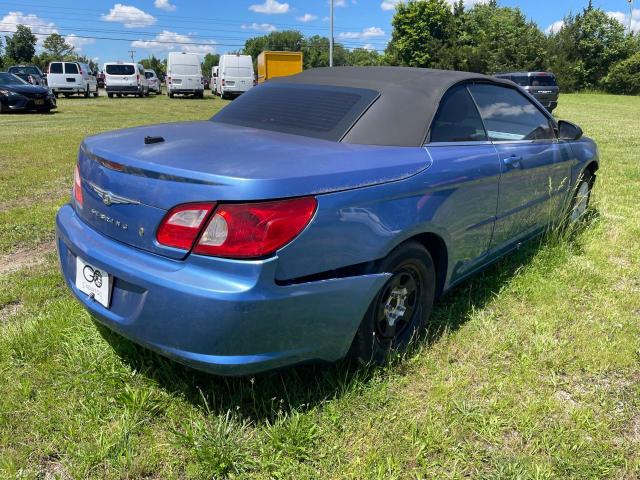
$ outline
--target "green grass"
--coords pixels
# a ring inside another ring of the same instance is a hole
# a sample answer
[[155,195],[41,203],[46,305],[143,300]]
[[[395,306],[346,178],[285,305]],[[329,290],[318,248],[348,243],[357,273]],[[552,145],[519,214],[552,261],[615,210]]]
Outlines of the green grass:
[[[300,368],[253,378],[221,379],[194,372],[140,348],[94,324],[66,290],[51,252],[39,266],[0,277],[0,478],[466,478],[601,478],[628,479],[640,477],[640,218],[637,211],[640,200],[640,98],[579,94],[562,96],[558,115],[577,122],[599,143],[602,159],[589,222],[570,234],[553,233],[522,248],[439,301],[433,314],[431,335],[403,358],[382,369],[353,371],[340,366]],[[61,100],[59,115],[0,117],[2,143],[0,204],[7,205],[0,215],[0,251],[9,252],[28,248],[51,237],[55,207],[64,200],[78,144],[83,135],[108,129],[177,118],[208,118],[222,102],[215,100],[170,102],[165,97],[145,100]],[[59,196],[46,193],[59,186]],[[34,198],[38,206],[26,210]]]

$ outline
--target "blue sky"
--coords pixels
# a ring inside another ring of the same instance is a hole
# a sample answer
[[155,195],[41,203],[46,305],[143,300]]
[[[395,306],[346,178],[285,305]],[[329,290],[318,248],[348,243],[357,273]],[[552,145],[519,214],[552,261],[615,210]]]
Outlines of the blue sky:
[[[206,2],[193,0],[128,0],[110,1],[94,0],[83,3],[76,0],[0,0],[0,36],[14,30],[17,23],[28,24],[34,32],[42,34],[59,32],[82,53],[100,62],[129,58],[129,50],[135,50],[136,59],[146,58],[151,53],[164,58],[169,50],[223,53],[241,48],[247,38],[275,30],[298,29],[307,35],[319,34],[328,35],[329,0],[210,0]],[[335,0],[335,38],[349,48],[364,46],[382,51],[390,37],[394,5],[399,0]],[[589,0],[500,0],[501,5],[519,7],[545,31],[571,11],[580,11]],[[594,5],[602,8],[621,20],[628,22],[629,0],[594,0]],[[640,31],[640,0],[635,0],[636,8],[633,13],[633,29]],[[466,0],[468,6],[486,0]]]

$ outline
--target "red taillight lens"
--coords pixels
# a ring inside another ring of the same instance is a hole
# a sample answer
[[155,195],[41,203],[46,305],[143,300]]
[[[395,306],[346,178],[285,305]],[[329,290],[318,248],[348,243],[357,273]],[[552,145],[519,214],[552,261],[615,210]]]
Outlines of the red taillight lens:
[[180,205],[170,210],[163,220],[157,232],[156,238],[159,243],[163,245],[187,250],[191,249],[203,226],[205,221],[215,206],[215,203],[196,203],[190,204]]
[[199,254],[233,258],[249,258],[265,256],[271,254],[288,243],[301,233],[313,217],[317,204],[316,198],[307,197],[295,199],[245,204],[227,204],[219,205],[192,252]]
[[82,190],[81,179],[78,166],[76,164],[74,171],[74,180],[73,193],[76,203],[79,207],[83,207],[83,195]]

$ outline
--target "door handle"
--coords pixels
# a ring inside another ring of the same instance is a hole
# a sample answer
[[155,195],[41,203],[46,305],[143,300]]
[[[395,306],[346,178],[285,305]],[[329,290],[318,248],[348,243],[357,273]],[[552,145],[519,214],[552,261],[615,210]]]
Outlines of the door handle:
[[503,163],[508,167],[513,168],[522,168],[522,158],[521,156],[517,156],[513,156],[507,157],[503,159]]

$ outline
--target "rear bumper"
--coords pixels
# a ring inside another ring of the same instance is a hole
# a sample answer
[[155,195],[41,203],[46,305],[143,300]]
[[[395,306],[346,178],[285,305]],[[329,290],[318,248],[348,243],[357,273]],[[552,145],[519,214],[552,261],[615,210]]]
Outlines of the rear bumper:
[[105,88],[108,93],[137,93],[141,91],[139,86],[119,86],[107,85]]
[[55,87],[51,87],[51,90],[56,93],[83,93],[86,91],[86,87],[74,85],[74,86]]
[[197,88],[193,89],[183,88],[172,86],[173,87],[168,87],[169,92],[175,94],[197,94],[202,93],[204,92],[204,88]]
[[[334,361],[345,355],[362,318],[372,299],[387,279],[387,274],[340,278],[281,286],[274,281],[278,257],[257,261],[236,261],[191,255],[184,261],[173,260],[138,250],[99,234],[81,221],[71,206],[65,205],[59,212],[56,219],[57,245],[62,271],[67,284],[75,296],[98,321],[131,340],[170,358],[198,369],[221,375],[243,375],[313,360]],[[110,309],[104,308],[76,289],[74,283],[76,255],[112,274],[114,279]]]

